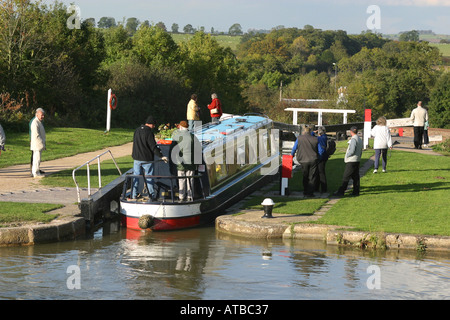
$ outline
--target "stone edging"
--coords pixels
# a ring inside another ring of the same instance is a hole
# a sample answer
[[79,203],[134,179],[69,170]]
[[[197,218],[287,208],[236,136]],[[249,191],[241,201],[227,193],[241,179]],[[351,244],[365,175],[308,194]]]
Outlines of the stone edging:
[[338,226],[307,224],[271,223],[258,222],[256,223],[249,221],[239,220],[232,216],[224,215],[226,216],[219,216],[216,220],[216,228],[218,231],[238,236],[263,239],[273,239],[277,238],[288,239],[319,240],[324,241],[328,244],[333,245],[343,245],[354,246],[364,248],[411,249],[421,251],[429,250],[442,251],[450,251],[450,237],[416,235],[383,233],[384,232],[373,233],[345,230],[345,227]]
[[41,243],[45,243],[61,241],[74,239],[79,236],[85,234],[86,226],[84,218],[72,215],[75,209],[71,206],[68,206],[54,211],[52,213],[60,214],[60,217],[49,223],[42,224],[28,225],[17,227],[0,228],[0,246],[7,246],[30,245]]

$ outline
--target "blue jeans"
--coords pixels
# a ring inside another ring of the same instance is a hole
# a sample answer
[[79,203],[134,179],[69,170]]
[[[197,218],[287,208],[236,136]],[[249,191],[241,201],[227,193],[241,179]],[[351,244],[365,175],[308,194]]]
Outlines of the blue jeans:
[[[154,168],[153,163],[150,162],[134,160],[133,173],[135,175],[142,175],[142,168],[144,171],[145,177],[149,176],[153,176]],[[153,197],[155,196],[154,187],[154,183],[153,179],[146,178],[146,182],[147,180],[147,185],[149,196]],[[137,196],[138,192],[139,178],[135,178],[133,179],[132,188],[132,197],[134,200]]]

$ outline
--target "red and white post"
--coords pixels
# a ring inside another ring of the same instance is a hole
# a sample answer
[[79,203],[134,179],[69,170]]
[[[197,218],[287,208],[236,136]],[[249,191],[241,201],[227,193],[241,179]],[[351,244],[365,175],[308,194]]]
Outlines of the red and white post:
[[371,116],[371,109],[365,109],[365,120],[364,124],[363,143],[363,148],[366,149],[368,148],[369,144],[369,139],[371,135],[371,127],[372,123]]

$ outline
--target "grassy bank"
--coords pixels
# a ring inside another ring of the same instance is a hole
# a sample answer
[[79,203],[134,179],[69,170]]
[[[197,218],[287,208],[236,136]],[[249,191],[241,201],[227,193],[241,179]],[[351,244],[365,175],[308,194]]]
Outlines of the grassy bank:
[[[361,195],[357,197],[344,197],[336,204],[321,218],[317,221],[308,223],[348,226],[360,231],[416,234],[450,236],[449,212],[448,207],[448,194],[450,187],[450,157],[426,155],[393,150],[391,156],[388,160],[388,172],[373,174],[371,169],[361,180]],[[302,199],[275,197],[276,206],[274,208],[274,213],[312,215],[327,199]],[[335,163],[330,162],[327,166],[327,177],[331,187],[329,191],[333,192],[339,185],[342,177],[343,167],[343,153],[332,156],[340,159]],[[301,174],[299,170],[290,183],[290,190],[301,191]],[[255,197],[244,205],[248,208],[261,208],[262,197]],[[374,151],[369,150],[363,153],[371,156]]]
[[[133,141],[132,140],[134,130],[124,129],[115,129],[107,133],[102,130],[75,128],[46,128],[47,150],[42,153],[42,161],[46,161],[71,156],[82,153],[99,150],[108,147],[120,145]],[[6,132],[6,151],[2,152],[0,158],[0,168],[2,168],[14,165],[30,163],[31,156],[29,134],[25,133],[20,133]]]
[[19,226],[24,223],[30,223],[34,222],[43,223],[50,222],[58,216],[47,212],[51,211],[62,207],[62,205],[48,204],[33,204],[29,203],[25,204],[21,203],[14,203],[2,202],[0,206],[0,227],[10,227]]
[[375,174],[370,171],[364,176],[361,182],[361,196],[356,198],[349,197],[342,199],[321,219],[316,223],[353,226],[355,229],[367,231],[435,235],[443,235],[450,236],[449,211],[448,193],[450,188],[450,157],[427,155],[397,151],[393,151],[392,156],[388,161],[388,172]]

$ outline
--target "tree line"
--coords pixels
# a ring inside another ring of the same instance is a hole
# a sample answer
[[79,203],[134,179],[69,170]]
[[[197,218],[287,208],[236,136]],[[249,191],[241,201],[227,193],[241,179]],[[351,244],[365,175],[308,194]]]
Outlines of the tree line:
[[[97,24],[98,28],[107,29],[116,27],[122,25],[132,34],[137,31],[140,26],[150,26],[150,22],[146,20],[142,22],[137,19],[138,18],[133,17],[125,19],[125,18],[120,22],[116,22],[116,19],[113,17],[102,17]],[[197,29],[191,24],[186,24],[182,29],[184,33],[189,34],[194,34],[199,31],[202,32],[206,32],[206,28],[202,26]],[[234,36],[242,35],[243,33],[241,25],[238,23],[234,23],[228,30],[228,34]],[[180,26],[176,23],[171,24],[170,33],[180,33]],[[154,25],[166,31],[170,32],[169,31],[165,24],[165,23],[160,21]],[[225,32],[220,32],[213,27],[209,30],[211,34],[225,34]],[[89,18],[85,20],[93,26],[96,26],[95,18]]]
[[[198,94],[202,120],[209,121],[209,114],[206,108],[212,92],[218,93],[226,113],[262,112],[276,120],[289,121],[289,114],[283,111],[287,104],[280,100],[280,84],[284,85],[282,95],[287,98],[328,99],[324,106],[359,110],[354,120],[361,120],[363,108],[372,108],[375,116],[404,117],[419,99],[428,102],[435,126],[449,114],[448,89],[448,74],[439,69],[440,53],[426,43],[411,41],[396,42],[384,39],[380,35],[369,32],[350,36],[344,31],[325,31],[309,26],[302,28],[275,28],[269,33],[249,32],[243,35],[236,51],[221,45],[214,36],[198,30],[186,41],[177,44],[162,25],[151,25],[133,20],[107,27],[98,27],[89,19],[83,21],[79,29],[67,28],[67,7],[57,1],[51,6],[23,0],[4,0],[0,9],[0,121],[10,127],[16,126],[28,130],[24,123],[28,121],[37,107],[43,107],[49,115],[46,120],[56,125],[100,127],[105,123],[106,93],[110,87],[119,99],[118,108],[112,112],[112,127],[136,127],[151,113],[162,123],[175,123],[185,118],[187,101],[192,93]],[[337,88],[345,87],[346,101],[337,104]],[[327,121],[340,121],[331,117]]]

